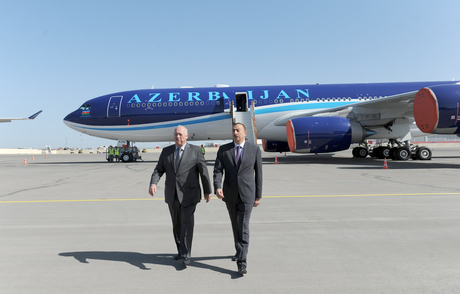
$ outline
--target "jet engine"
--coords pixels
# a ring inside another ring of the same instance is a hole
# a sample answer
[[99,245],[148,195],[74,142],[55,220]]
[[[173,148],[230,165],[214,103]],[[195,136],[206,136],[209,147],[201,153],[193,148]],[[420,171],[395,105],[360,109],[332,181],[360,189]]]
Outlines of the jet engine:
[[262,142],[263,150],[266,152],[286,152],[290,151],[288,143],[283,141],[276,141],[266,140],[262,140]]
[[286,125],[287,134],[289,147],[291,152],[300,153],[320,153],[340,151],[348,149],[351,143],[363,142],[366,134],[365,130],[359,123],[350,122],[347,118],[339,117],[301,117],[289,120]]
[[425,133],[444,134],[460,134],[459,125],[458,120],[459,122],[460,84],[453,84],[451,85],[445,85],[433,86],[428,88],[424,88],[418,91],[414,99],[413,110],[416,123],[418,128]]

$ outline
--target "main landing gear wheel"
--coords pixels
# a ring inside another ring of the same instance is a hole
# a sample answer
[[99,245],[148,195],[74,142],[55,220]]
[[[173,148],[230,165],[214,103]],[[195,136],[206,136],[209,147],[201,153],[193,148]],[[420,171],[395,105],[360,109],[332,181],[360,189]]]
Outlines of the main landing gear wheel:
[[382,147],[381,152],[381,159],[388,158],[390,157],[390,148],[386,147]]
[[416,159],[423,160],[431,160],[431,158],[432,154],[430,149],[425,147],[420,147],[418,148],[417,148],[415,153],[416,155]]
[[396,156],[396,152],[398,148],[399,147],[394,147],[390,149],[389,156],[392,160],[396,160],[397,159]]
[[362,147],[355,147],[352,152],[354,157],[359,158],[363,158],[367,157],[368,153],[368,150],[366,148]]
[[407,160],[409,159],[411,154],[410,150],[409,150],[405,147],[400,147],[396,149],[394,153],[396,158],[399,160]]
[[373,157],[380,158],[378,159],[390,158],[390,150],[388,147],[384,146],[380,146],[376,148],[374,148],[373,153]]

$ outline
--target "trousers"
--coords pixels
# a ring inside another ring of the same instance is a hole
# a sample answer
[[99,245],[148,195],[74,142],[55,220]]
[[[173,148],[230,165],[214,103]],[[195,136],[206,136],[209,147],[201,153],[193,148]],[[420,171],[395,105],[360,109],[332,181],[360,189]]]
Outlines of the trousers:
[[173,234],[177,249],[179,255],[190,258],[191,254],[193,236],[194,222],[194,214],[196,207],[197,203],[193,203],[186,207],[182,206],[179,201],[176,194],[174,201],[172,205],[168,205],[172,221],[173,229]]
[[226,203],[227,208],[231,222],[234,240],[235,245],[236,253],[237,264],[247,265],[247,258],[249,243],[249,222],[253,206],[253,204],[247,204],[243,203],[239,197],[236,203]]

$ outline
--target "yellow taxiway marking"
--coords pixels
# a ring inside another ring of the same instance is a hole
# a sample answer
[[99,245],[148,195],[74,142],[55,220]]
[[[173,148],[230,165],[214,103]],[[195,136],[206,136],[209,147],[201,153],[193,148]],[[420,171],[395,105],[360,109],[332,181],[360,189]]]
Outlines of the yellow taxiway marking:
[[[386,194],[347,194],[325,195],[303,195],[281,196],[263,196],[263,198],[316,198],[339,197],[366,197],[389,196],[424,196],[447,195],[460,195],[460,193],[408,193]],[[91,202],[124,201],[141,201],[164,200],[164,198],[141,198],[139,199],[91,199],[69,200],[38,200],[16,201],[0,201],[0,204],[9,203],[48,203],[71,202]],[[212,198],[217,199],[216,196]]]

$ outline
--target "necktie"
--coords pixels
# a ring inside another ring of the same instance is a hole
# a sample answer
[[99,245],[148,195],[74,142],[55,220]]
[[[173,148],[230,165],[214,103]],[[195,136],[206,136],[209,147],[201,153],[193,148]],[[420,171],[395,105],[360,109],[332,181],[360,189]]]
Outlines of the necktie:
[[237,146],[237,166],[239,167],[241,163],[241,146]]
[[175,165],[175,170],[177,171],[180,161],[181,157],[181,153],[182,149],[181,148],[177,148],[176,150]]

